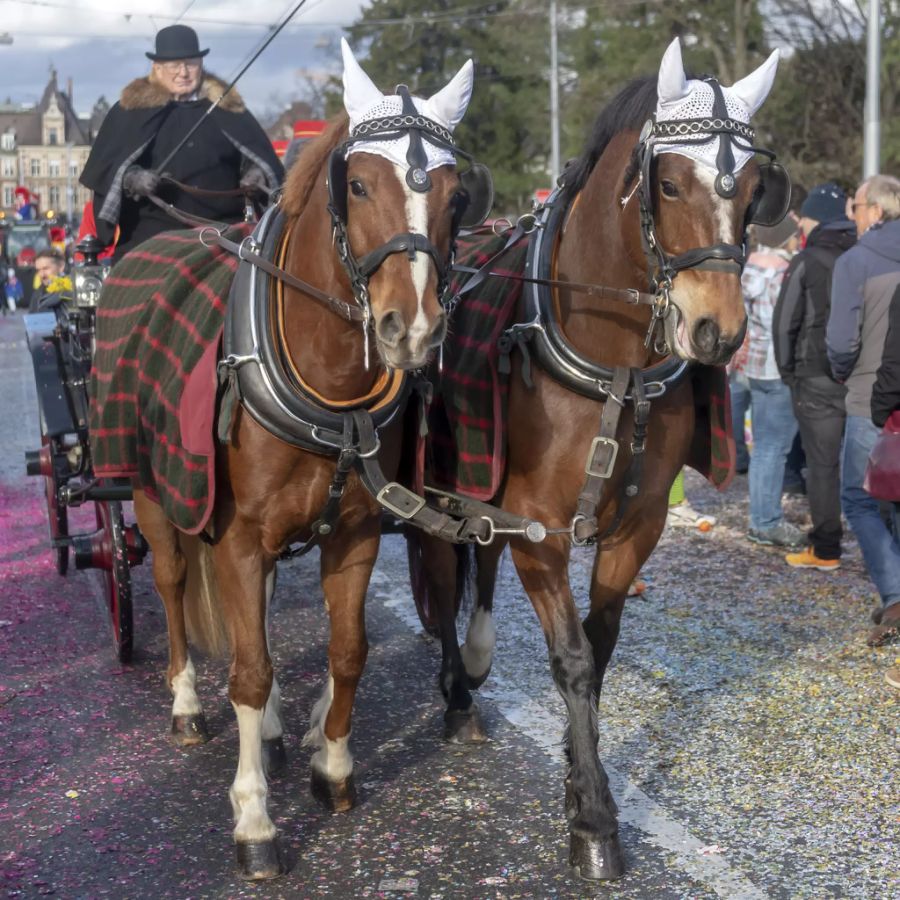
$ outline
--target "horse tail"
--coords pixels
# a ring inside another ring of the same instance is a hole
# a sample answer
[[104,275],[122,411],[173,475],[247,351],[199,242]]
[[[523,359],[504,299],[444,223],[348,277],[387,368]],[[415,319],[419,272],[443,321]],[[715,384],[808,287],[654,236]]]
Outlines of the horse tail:
[[[406,540],[411,588],[420,619],[427,632],[433,636],[438,636],[437,599],[433,594],[426,573],[426,553],[421,534],[415,527],[408,527],[403,530]],[[458,615],[463,604],[468,612],[471,608],[471,599],[475,594],[477,563],[473,548],[467,545],[452,545],[440,543],[440,553],[448,553],[439,564],[447,573],[451,565],[455,565],[455,584],[454,609]],[[455,562],[451,562],[450,553],[454,554]]]
[[197,537],[179,534],[179,543],[187,565],[187,577],[184,595],[184,609],[185,623],[189,640],[202,651],[212,656],[224,657],[229,649],[228,637],[219,603],[211,548]]

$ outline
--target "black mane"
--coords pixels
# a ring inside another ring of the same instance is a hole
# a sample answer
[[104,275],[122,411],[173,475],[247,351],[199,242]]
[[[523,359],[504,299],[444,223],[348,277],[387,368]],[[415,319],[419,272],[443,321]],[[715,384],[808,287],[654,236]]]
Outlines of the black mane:
[[564,175],[564,193],[569,201],[583,188],[600,157],[613,137],[620,132],[628,130],[639,130],[657,108],[657,75],[636,78],[622,89],[599,114],[585,149],[577,159],[566,168]]

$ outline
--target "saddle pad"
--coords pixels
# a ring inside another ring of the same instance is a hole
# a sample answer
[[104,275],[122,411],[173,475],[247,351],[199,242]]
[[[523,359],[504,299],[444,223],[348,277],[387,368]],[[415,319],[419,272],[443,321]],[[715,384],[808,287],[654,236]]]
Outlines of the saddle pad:
[[[229,290],[240,261],[219,247],[208,248],[199,241],[199,230],[166,232],[136,247],[116,265],[105,282],[96,318],[96,347],[91,379],[90,442],[94,474],[100,478],[134,477],[149,496],[159,502],[169,519],[181,530],[194,534],[205,528],[214,504],[215,462],[216,365]],[[227,235],[237,243],[250,233],[251,225],[237,225]]]
[[[490,276],[476,291],[461,298],[453,313],[443,351],[443,373],[432,373],[435,395],[429,411],[429,482],[475,499],[491,500],[499,489],[506,463],[506,408],[509,376],[498,371],[499,352],[498,339],[514,320],[524,282]],[[459,238],[456,263],[475,268],[484,265],[504,247],[509,235],[496,235],[490,230]],[[490,270],[502,274],[524,274],[528,237],[524,236],[490,265]],[[457,271],[450,282],[453,291],[460,289],[471,276]]]

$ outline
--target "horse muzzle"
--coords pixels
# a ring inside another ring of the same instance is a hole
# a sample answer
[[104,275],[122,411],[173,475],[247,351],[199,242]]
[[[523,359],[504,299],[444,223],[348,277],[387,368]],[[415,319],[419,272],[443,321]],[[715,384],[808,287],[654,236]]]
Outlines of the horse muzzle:
[[681,312],[677,310],[676,315],[669,315],[666,320],[666,335],[669,346],[676,355],[683,359],[707,365],[725,365],[741,345],[746,331],[747,323],[745,318],[741,327],[737,332],[729,335],[723,334],[717,321],[713,317],[703,316],[689,323]]
[[389,310],[376,319],[375,335],[379,353],[386,364],[392,368],[409,369],[421,367],[426,363],[431,350],[442,343],[447,333],[447,316],[442,310],[432,319],[419,322],[425,317],[420,313],[409,327],[399,310]]

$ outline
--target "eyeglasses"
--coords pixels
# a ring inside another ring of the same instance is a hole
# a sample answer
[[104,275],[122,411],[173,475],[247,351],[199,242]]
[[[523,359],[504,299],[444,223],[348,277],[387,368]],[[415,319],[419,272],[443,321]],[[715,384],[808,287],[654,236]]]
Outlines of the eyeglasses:
[[858,207],[869,207],[878,205],[872,202],[853,202],[849,205],[854,215]]
[[200,59],[191,59],[185,60],[171,61],[160,63],[163,70],[169,74],[178,74],[183,68],[189,73],[195,72],[201,68],[202,63]]

